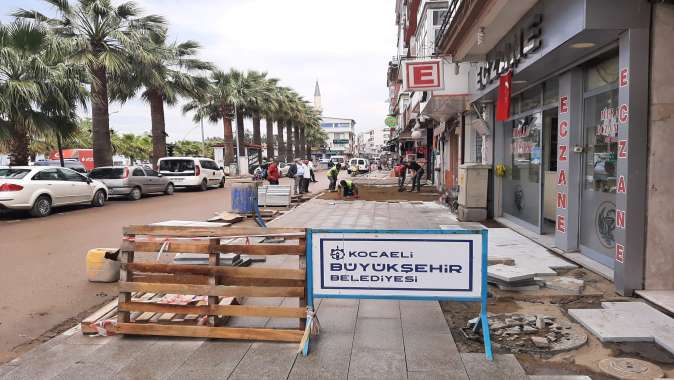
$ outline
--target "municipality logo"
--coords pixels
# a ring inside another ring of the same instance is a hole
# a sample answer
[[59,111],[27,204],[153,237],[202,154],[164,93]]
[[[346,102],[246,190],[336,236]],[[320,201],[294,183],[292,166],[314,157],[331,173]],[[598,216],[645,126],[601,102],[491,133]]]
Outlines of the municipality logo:
[[342,260],[345,256],[345,254],[344,249],[340,248],[332,248],[330,254],[330,255],[333,260]]

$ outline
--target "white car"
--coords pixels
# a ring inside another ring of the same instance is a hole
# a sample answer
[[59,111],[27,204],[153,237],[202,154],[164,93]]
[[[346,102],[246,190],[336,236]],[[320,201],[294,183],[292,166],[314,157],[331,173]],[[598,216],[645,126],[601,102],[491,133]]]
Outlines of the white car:
[[108,189],[103,183],[89,178],[68,168],[40,166],[15,166],[11,167],[0,167],[0,209],[30,210],[31,215],[35,217],[44,217],[50,214],[53,207],[75,204],[90,204],[95,207],[102,207],[106,202],[108,195]]
[[176,187],[191,187],[198,188],[202,191],[207,191],[211,186],[224,187],[225,181],[225,176],[224,169],[218,166],[214,160],[208,158],[196,157],[165,157],[159,159],[158,163],[159,171],[163,176],[168,177],[169,181]]

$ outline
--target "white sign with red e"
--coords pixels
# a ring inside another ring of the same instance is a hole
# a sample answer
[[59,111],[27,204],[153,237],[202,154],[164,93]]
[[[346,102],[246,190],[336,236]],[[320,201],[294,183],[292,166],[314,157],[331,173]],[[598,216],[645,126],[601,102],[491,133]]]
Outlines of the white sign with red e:
[[403,86],[405,91],[438,91],[444,89],[444,81],[443,62],[439,59],[434,60],[412,61],[404,61],[403,64],[404,71],[403,80]]

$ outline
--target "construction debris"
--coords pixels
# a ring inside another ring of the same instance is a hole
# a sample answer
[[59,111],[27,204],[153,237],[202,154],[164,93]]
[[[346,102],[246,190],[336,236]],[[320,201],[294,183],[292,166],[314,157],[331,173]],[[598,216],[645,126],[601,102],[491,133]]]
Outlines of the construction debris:
[[226,211],[222,211],[224,212],[216,213],[214,217],[208,219],[208,222],[219,222],[232,223],[230,224],[237,223],[242,221],[246,218],[245,217],[241,215],[232,213]]
[[619,379],[640,380],[649,380],[664,377],[664,373],[660,367],[652,363],[641,360],[630,358],[607,358],[600,361],[598,365],[602,372]]
[[[568,323],[551,316],[539,315],[528,315],[513,313],[493,315],[488,316],[492,340],[494,344],[503,346],[514,352],[542,352],[549,353],[560,352],[574,349],[586,343],[588,337],[579,326]],[[474,319],[468,322],[468,329],[473,329],[478,319]]]

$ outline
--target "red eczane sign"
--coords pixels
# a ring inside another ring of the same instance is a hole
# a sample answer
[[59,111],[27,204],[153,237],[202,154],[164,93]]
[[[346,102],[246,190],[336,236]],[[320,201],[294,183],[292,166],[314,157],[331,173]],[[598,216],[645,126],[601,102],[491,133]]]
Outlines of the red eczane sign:
[[424,61],[409,61],[405,62],[405,68],[404,83],[407,90],[418,91],[436,91],[444,89],[443,65],[441,60],[426,60]]

